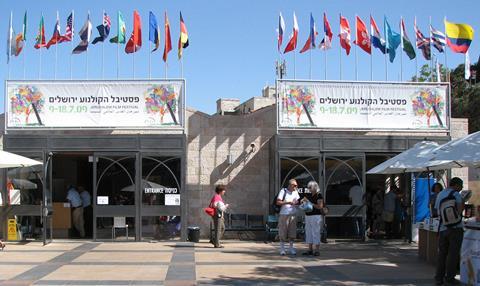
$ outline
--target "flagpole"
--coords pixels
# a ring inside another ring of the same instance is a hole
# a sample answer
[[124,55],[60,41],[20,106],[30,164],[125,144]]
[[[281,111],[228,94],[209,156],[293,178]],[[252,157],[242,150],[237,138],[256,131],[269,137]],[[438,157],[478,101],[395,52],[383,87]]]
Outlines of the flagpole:
[[[54,76],[55,81],[57,78],[57,71],[58,53],[58,34],[59,33],[55,32],[55,38],[56,42],[55,47],[55,59]],[[59,13],[57,9],[57,21],[56,25],[59,24]],[[57,27],[57,25],[55,28],[56,31]]]
[[[86,78],[87,80],[89,75],[88,62],[88,43],[87,41],[86,54]],[[88,22],[89,20],[90,10],[89,12],[88,10]]]
[[[73,47],[74,30],[74,10],[72,10],[72,23],[71,34],[71,48],[73,51],[74,45]],[[70,53],[70,78],[72,81],[73,77],[73,65],[72,63],[73,53]]]
[[370,44],[371,48],[370,57],[370,78],[372,82],[373,80],[373,51],[374,49],[372,43],[373,32],[372,29],[372,17],[370,12]]
[[400,28],[401,34],[401,45],[402,51],[400,51],[401,56],[400,59],[400,69],[401,67],[400,76],[400,81],[403,81],[403,51],[404,45],[403,36],[403,29],[402,24],[403,20],[403,16],[401,16]]
[[184,76],[184,72],[183,67],[184,69],[183,64],[183,58],[184,56],[183,53],[180,62],[181,60],[181,77],[183,80]]
[[419,81],[418,76],[418,64],[417,57],[418,59],[417,55],[415,58],[415,62],[416,76],[416,82],[417,82]]
[[116,42],[117,46],[117,79],[119,79],[119,43],[120,45],[119,41],[120,37],[119,38],[120,32],[120,13],[117,9],[117,44]]
[[324,74],[324,79],[327,80],[327,53],[326,55],[327,49],[327,34],[325,30],[325,20],[326,16],[324,12],[324,15],[324,48],[324,69],[325,67]]
[[23,78],[25,81],[26,77],[26,73],[25,60],[26,46],[26,38],[27,20],[26,20],[27,15],[25,10],[24,21],[24,27],[23,31],[24,51],[22,56],[23,58]]
[[[41,36],[39,33],[40,39],[39,50],[40,54],[39,59],[40,62],[39,67],[39,77],[37,78],[41,79],[41,75],[42,63],[42,51],[41,40]],[[41,14],[41,19],[43,19],[43,11]]]
[[325,69],[324,74],[324,79],[327,80],[327,54],[326,43],[326,39],[325,41],[324,56]]
[[[102,41],[102,79],[104,79],[104,46],[106,38]],[[102,16],[101,18],[101,22],[103,26],[103,19],[105,12],[105,10],[103,10]]]
[[7,47],[7,66],[8,72],[7,79],[10,79],[10,67],[11,49],[13,37],[12,33],[13,31],[13,11],[11,10],[9,27],[8,36],[9,39]]
[[151,79],[151,52],[152,54],[151,49],[151,41],[149,41],[149,59],[148,57],[149,65],[149,79]]
[[388,81],[388,64],[387,59],[388,43],[388,37],[386,29],[386,23],[385,25],[386,20],[384,15],[384,28],[385,46],[385,52],[384,56],[385,66],[385,81]]
[[[416,82],[420,81],[419,80],[418,69],[418,56],[416,56],[415,59],[415,66],[416,72],[415,70],[416,78]],[[418,50],[417,42],[418,38],[417,37],[417,33],[416,33],[417,31],[416,16],[414,18],[414,23],[415,39],[415,43],[416,41],[415,45]]]
[[[339,61],[340,66],[339,70],[340,80],[342,80],[342,59],[341,44],[339,46],[339,54],[340,52]],[[340,16],[340,30],[341,28],[341,13],[339,14]]]
[[[450,78],[449,73],[450,75],[447,63],[447,45],[445,45],[444,51],[445,63],[445,80],[446,82],[450,82]],[[446,44],[446,31],[445,28],[446,16],[444,16],[444,26],[445,44]]]
[[358,81],[358,66],[357,68],[358,62],[357,52],[358,46],[358,42],[357,25],[357,15],[355,15],[355,33],[356,37],[355,42],[355,80]]
[[429,43],[431,55],[430,64],[430,81],[433,82],[434,82],[433,75],[433,55],[434,55],[432,47],[432,39],[431,22],[431,15],[429,18],[429,36],[430,34]]
[[294,79],[296,79],[296,53],[294,48],[293,53],[294,51],[293,57],[294,55]]
[[310,47],[309,54],[310,67],[309,74],[309,79],[312,79],[312,55],[311,50],[312,52],[312,47]]

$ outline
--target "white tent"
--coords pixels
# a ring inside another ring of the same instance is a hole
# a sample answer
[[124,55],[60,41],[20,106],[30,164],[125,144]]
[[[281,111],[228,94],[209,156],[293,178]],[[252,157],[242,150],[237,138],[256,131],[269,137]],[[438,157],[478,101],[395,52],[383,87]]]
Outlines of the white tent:
[[0,151],[0,168],[9,168],[22,167],[26,167],[36,165],[40,165],[44,163],[29,158],[12,153],[4,151]]
[[467,167],[480,167],[480,130],[479,132],[473,133],[466,136],[449,142],[434,150],[428,164],[431,169],[445,169]]
[[439,147],[437,143],[429,141],[423,141],[416,144],[411,148],[388,160],[369,170],[366,174],[398,174],[406,172],[418,172],[427,171],[428,163],[432,155],[432,151]]

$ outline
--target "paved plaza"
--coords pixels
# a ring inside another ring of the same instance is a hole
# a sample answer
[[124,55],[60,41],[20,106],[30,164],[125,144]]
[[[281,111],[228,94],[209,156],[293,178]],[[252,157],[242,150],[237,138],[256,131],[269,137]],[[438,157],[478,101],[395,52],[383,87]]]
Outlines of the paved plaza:
[[214,249],[206,240],[195,244],[186,242],[128,243],[121,243],[78,241],[57,241],[44,247],[39,242],[21,243],[10,243],[0,255],[0,285],[431,285],[434,268],[417,258],[416,244],[406,244],[402,242],[371,242],[362,243],[342,241],[336,241],[323,245],[320,257],[307,257],[301,255],[305,245],[298,244],[298,256],[279,256],[277,251],[278,243],[273,243],[227,240],[224,248]]

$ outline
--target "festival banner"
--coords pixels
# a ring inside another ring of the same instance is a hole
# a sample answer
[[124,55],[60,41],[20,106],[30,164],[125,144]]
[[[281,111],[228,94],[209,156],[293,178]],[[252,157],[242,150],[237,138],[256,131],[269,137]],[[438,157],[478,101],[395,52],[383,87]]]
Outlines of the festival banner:
[[333,129],[396,130],[447,130],[449,122],[449,86],[445,83],[428,84],[424,83],[400,83],[352,82],[300,81],[278,80],[277,84],[278,128],[310,129],[329,128]]
[[184,81],[180,80],[116,81],[83,81],[7,81],[6,104],[6,127],[11,129],[20,128],[33,128],[37,129],[48,128],[184,128],[184,114],[185,90]]

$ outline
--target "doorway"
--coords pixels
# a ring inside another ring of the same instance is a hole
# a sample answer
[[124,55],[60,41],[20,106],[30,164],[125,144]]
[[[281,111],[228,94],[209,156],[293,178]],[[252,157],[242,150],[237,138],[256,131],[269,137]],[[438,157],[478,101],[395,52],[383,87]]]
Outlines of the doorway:
[[[92,205],[93,175],[93,166],[92,155],[88,153],[57,153],[52,157],[51,186],[53,211],[52,216],[52,234],[54,239],[75,239],[80,238],[93,239],[93,210]],[[77,191],[82,204],[82,213],[80,214],[74,208],[73,204],[77,202],[69,202],[67,198],[69,191],[74,192],[73,190]],[[79,225],[79,221],[83,221],[83,228],[81,231]]]

